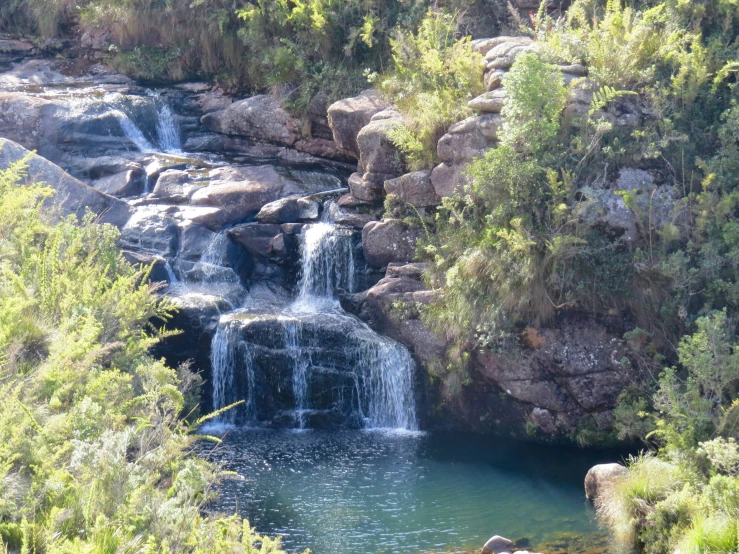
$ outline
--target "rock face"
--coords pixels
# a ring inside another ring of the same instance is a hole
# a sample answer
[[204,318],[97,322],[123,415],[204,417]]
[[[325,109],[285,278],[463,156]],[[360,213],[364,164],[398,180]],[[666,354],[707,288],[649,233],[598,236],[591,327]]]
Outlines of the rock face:
[[397,178],[385,181],[384,187],[387,194],[393,194],[406,203],[419,208],[436,206],[441,202],[432,184],[430,171],[416,171]]
[[87,209],[99,215],[99,220],[104,223],[108,223],[121,227],[127,222],[131,214],[129,207],[123,202],[113,197],[98,191],[71,176],[60,168],[47,160],[30,152],[17,143],[0,137],[0,169],[7,169],[10,164],[27,158],[28,170],[28,179],[38,182],[42,182],[55,189],[56,195],[48,200],[48,204],[58,206],[63,214],[75,214],[81,218],[86,213]]
[[362,128],[369,124],[372,117],[389,106],[382,100],[376,90],[371,89],[363,92],[358,96],[338,101],[328,107],[328,122],[332,130],[334,142],[345,153],[357,159],[360,157],[360,148],[356,140]]
[[499,130],[502,124],[502,119],[499,114],[491,113],[468,118],[451,126],[448,131],[438,142],[437,151],[441,164],[434,168],[431,174],[431,182],[436,193],[440,197],[449,196],[460,190],[467,181],[465,171],[468,164],[478,157],[482,156],[491,148],[497,146]]
[[47,100],[18,93],[0,93],[0,132],[4,138],[11,140],[28,149],[35,150],[39,148],[47,130],[45,122],[49,120],[56,109],[55,105]]
[[283,144],[317,156],[333,158],[341,158],[345,157],[342,151],[336,148],[332,141],[320,137],[310,138],[302,136],[300,120],[291,116],[283,107],[280,99],[270,95],[258,95],[229,104],[226,108],[209,112],[202,117],[201,121],[209,130],[226,135],[248,137],[257,140]]
[[408,228],[402,221],[395,219],[383,219],[381,222],[373,221],[364,226],[362,237],[362,241],[365,259],[368,264],[375,267],[382,267],[392,262],[408,262],[412,260],[415,254],[415,245],[420,235],[420,230]]
[[611,463],[607,464],[600,464],[593,467],[588,471],[584,482],[586,497],[597,506],[599,502],[600,495],[611,485],[628,472],[627,468],[620,464],[616,463]]

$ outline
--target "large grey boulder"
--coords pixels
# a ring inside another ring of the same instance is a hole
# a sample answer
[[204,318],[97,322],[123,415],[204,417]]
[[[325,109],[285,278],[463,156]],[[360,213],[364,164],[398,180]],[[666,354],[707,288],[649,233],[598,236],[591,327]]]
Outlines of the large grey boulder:
[[220,227],[245,221],[259,212],[264,205],[289,195],[301,192],[304,188],[301,183],[280,173],[271,164],[261,166],[231,166],[214,169],[209,172],[210,184],[194,192],[190,202],[195,206],[204,206],[218,208],[220,213],[207,225]]
[[0,93],[0,137],[13,141],[30,150],[38,150],[42,144],[50,128],[49,122],[56,110],[56,105],[51,101],[34,96],[27,95],[22,93]]
[[427,207],[439,205],[440,201],[431,181],[431,171],[423,170],[409,173],[397,178],[385,181],[384,186],[386,193],[394,195],[407,204],[417,207]]
[[384,219],[380,221],[374,221],[367,223],[363,229],[362,242],[365,259],[368,264],[375,267],[383,267],[392,262],[409,262],[415,257],[415,245],[421,233],[420,229],[410,228],[403,222],[397,219]]
[[332,131],[334,141],[339,148],[347,154],[358,159],[360,155],[360,150],[357,141],[357,137],[362,128],[369,124],[372,117],[386,108],[387,104],[373,88],[362,92],[358,96],[341,100],[328,107],[328,121]]
[[211,112],[204,115],[200,120],[209,130],[228,135],[238,135],[290,145],[294,144],[298,138],[298,134],[300,127],[299,121],[294,118],[283,108],[280,99],[270,95],[258,95],[232,103],[224,109]]
[[113,197],[96,190],[83,182],[71,176],[59,167],[38,155],[34,154],[15,142],[0,137],[0,169],[7,169],[10,164],[26,158],[28,166],[27,181],[43,182],[55,190],[56,194],[47,201],[47,206],[56,206],[60,209],[62,214],[74,214],[82,218],[88,209],[99,216],[99,221],[103,223],[109,223],[122,228],[130,218],[131,210],[127,204]]
[[281,244],[274,245],[275,238],[281,234],[281,226],[272,224],[247,223],[228,230],[228,234],[230,238],[239,244],[248,252],[254,256],[261,258],[267,258],[275,255],[274,246],[281,247]]
[[599,464],[591,468],[586,475],[584,483],[586,496],[590,501],[597,505],[602,494],[611,486],[628,473],[627,468],[619,463],[609,463],[607,464]]

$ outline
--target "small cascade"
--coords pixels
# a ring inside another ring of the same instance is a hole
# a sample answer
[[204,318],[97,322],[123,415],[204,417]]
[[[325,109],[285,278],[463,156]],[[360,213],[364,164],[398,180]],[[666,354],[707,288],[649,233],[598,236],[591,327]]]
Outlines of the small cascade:
[[181,284],[174,271],[171,265],[168,261],[165,261],[164,268],[167,274],[169,283],[169,287],[172,288],[179,286]]
[[115,109],[110,111],[118,120],[125,136],[142,152],[152,152],[156,150],[143,133],[130,118],[130,117],[121,110]]
[[177,124],[173,113],[168,104],[155,94],[159,102],[157,102],[157,118],[156,129],[160,149],[165,152],[172,153],[180,153],[182,149],[179,126]]
[[[256,420],[254,386],[255,382],[254,371],[254,364],[250,351],[239,338],[237,326],[227,319],[220,321],[211,344],[211,355],[213,398],[214,409],[220,409],[243,399],[246,403],[241,407],[229,410],[218,416],[217,421],[221,423],[233,424],[239,419],[249,422]],[[245,379],[244,387],[237,387],[237,371],[244,369],[241,373]],[[246,398],[241,398],[240,390],[246,389]],[[237,414],[243,414],[243,417],[237,418]]]
[[324,301],[334,299],[336,290],[343,289],[349,292],[354,292],[354,282],[355,264],[352,232],[328,222],[321,222],[309,225],[304,229],[301,253],[302,274],[299,285],[298,304],[305,308],[315,305],[317,301]]
[[292,382],[293,394],[295,398],[295,416],[296,424],[299,429],[305,429],[305,418],[308,407],[308,392],[307,375],[311,360],[306,350],[300,347],[300,328],[298,320],[292,319],[285,319],[283,323],[283,330],[285,343],[285,347],[292,362]]
[[407,349],[396,343],[378,336],[367,328],[366,333],[355,345],[351,357],[358,363],[357,374],[363,378],[363,386],[358,388],[360,413],[369,428],[399,428],[416,431],[417,426],[412,384],[414,362]]
[[233,270],[228,266],[227,253],[229,242],[228,235],[223,231],[215,235],[203,253],[199,262],[199,268],[202,273],[201,284],[227,283],[237,283],[239,279]]

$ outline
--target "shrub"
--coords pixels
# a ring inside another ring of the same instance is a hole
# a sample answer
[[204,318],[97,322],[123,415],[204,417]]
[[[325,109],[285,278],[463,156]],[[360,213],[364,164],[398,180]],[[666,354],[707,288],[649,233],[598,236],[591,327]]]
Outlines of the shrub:
[[190,552],[194,553],[279,552],[279,542],[257,536],[244,521],[203,516],[218,475],[214,467],[188,454],[195,438],[190,433],[199,423],[183,419],[194,408],[186,400],[200,380],[185,368],[174,370],[147,353],[161,334],[152,323],[170,317],[171,305],[154,294],[158,286],[148,280],[149,268],[135,268],[125,261],[118,249],[119,230],[109,225],[98,225],[92,213],[79,222],[74,215],[62,219],[57,212],[41,207],[54,192],[49,188],[26,180],[23,161],[0,173],[0,536],[4,547],[23,552]]
[[450,125],[472,113],[465,104],[483,91],[482,78],[481,56],[473,52],[469,37],[458,40],[455,35],[456,29],[455,18],[447,13],[430,11],[425,16],[416,33],[399,30],[391,41],[393,68],[391,72],[379,78],[379,89],[398,107],[407,121],[389,136],[405,154],[407,165],[413,170],[433,167],[436,162],[436,143]]

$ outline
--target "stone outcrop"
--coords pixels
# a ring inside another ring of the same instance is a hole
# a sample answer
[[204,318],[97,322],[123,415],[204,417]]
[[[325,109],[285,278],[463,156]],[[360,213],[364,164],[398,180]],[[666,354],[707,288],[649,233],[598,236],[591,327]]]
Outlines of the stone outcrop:
[[468,164],[478,157],[482,156],[491,148],[497,145],[499,131],[503,121],[499,114],[489,113],[470,117],[451,126],[448,131],[439,141],[437,147],[438,156],[442,163],[435,167],[431,174],[431,181],[437,196],[442,197],[449,196],[459,191],[467,181],[465,171]]
[[11,163],[27,159],[27,177],[29,181],[41,182],[53,188],[57,193],[47,201],[47,205],[53,205],[58,206],[62,214],[76,214],[79,218],[83,217],[88,209],[99,216],[99,220],[104,223],[108,223],[121,227],[127,222],[131,214],[129,207],[123,202],[113,197],[98,191],[68,174],[59,167],[45,159],[25,149],[21,145],[9,140],[0,138],[0,169],[7,169]]
[[368,264],[375,267],[383,267],[392,262],[411,262],[415,255],[415,245],[420,235],[420,230],[408,227],[405,223],[396,219],[384,219],[380,221],[371,221],[364,226],[362,234],[362,241],[365,259]]
[[249,137],[257,140],[283,144],[319,157],[338,158],[345,157],[344,153],[336,147],[332,141],[325,138],[303,137],[301,120],[291,116],[284,108],[280,99],[271,95],[257,95],[232,103],[223,109],[212,111],[204,115],[201,121],[209,130],[226,135]]
[[513,541],[497,535],[495,535],[486,542],[481,551],[481,554],[500,554],[511,550],[514,545]]
[[359,133],[370,121],[374,115],[388,107],[386,102],[380,98],[379,94],[374,88],[363,92],[356,97],[344,99],[334,103],[328,109],[328,122],[332,131],[334,141],[339,148],[345,153],[359,160],[360,150],[357,140]]
[[440,203],[440,199],[435,190],[432,183],[430,171],[416,171],[384,182],[385,193],[394,195],[407,204],[420,208],[436,206]]

